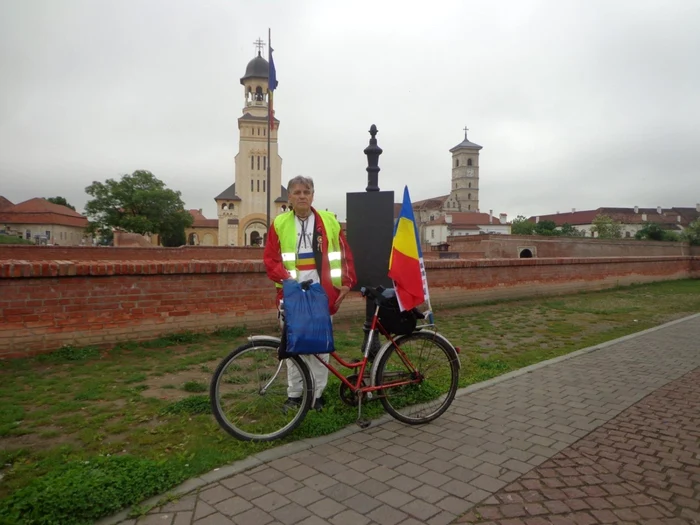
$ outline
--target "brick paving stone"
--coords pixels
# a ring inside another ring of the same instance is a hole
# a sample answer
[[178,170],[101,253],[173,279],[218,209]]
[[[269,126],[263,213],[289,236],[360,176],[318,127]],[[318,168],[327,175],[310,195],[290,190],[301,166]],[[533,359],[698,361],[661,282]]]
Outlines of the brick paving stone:
[[334,525],[364,525],[368,524],[370,520],[362,515],[353,510],[346,510],[335,516],[328,521]]
[[183,512],[178,512],[175,514],[175,518],[172,525],[190,525],[192,521],[193,515],[193,511],[185,511]]
[[235,525],[235,523],[225,516],[219,513],[215,513],[208,516],[200,520],[194,521],[195,525]]
[[233,492],[222,486],[217,484],[200,492],[198,496],[199,498],[209,504],[214,504],[221,501],[234,496]]
[[334,515],[339,513],[346,509],[346,506],[335,501],[329,498],[325,498],[319,501],[312,504],[307,507],[310,511],[319,516],[323,518],[327,518]]
[[694,510],[700,507],[700,461],[694,459],[700,450],[700,367],[668,383],[597,428],[583,439],[558,453],[521,477],[516,483],[506,486],[496,493],[496,500],[480,504],[456,521],[463,523],[508,525],[519,520],[528,525],[574,524],[583,525],[622,523],[650,525],[676,523],[692,524]]
[[266,525],[274,520],[274,518],[264,511],[258,508],[253,508],[243,513],[235,516],[232,519],[236,525]]
[[305,507],[295,502],[293,502],[285,506],[272,511],[271,514],[280,522],[285,525],[292,525],[300,522],[311,516],[311,511]]
[[407,517],[406,514],[388,505],[381,505],[381,506],[373,510],[367,514],[367,517],[379,524],[386,525],[395,525],[399,523],[404,523]]

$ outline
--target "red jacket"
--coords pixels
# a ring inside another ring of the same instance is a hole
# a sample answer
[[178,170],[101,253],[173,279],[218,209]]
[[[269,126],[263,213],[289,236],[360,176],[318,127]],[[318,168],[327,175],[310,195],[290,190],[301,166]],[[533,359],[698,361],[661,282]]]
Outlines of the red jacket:
[[[279,283],[286,279],[291,278],[282,261],[279,238],[273,223],[270,227],[264,250],[264,259],[267,275],[272,281]],[[315,218],[315,231],[322,236],[322,248],[321,267],[318,271],[321,284],[329,298],[329,309],[332,316],[337,310],[335,303],[339,295],[339,290],[333,286],[330,275],[330,270],[326,256],[328,252],[328,240],[322,220],[316,210],[312,207]],[[351,288],[355,285],[357,281],[352,253],[341,229],[339,237],[341,254],[342,285]],[[278,305],[282,297],[282,289],[278,288],[277,296]]]

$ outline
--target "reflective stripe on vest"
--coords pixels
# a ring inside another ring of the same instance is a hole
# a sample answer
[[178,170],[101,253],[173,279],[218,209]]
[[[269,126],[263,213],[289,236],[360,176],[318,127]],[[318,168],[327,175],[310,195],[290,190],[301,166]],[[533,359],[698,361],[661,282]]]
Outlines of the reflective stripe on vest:
[[[298,276],[296,265],[297,261],[296,244],[297,239],[295,217],[293,211],[288,211],[277,216],[274,220],[274,227],[280,241],[281,255],[284,266],[290,273],[295,280]],[[325,211],[316,211],[321,218],[328,240],[328,249],[327,258],[329,265],[332,284],[339,289],[342,285],[342,278],[340,240],[340,225],[333,213]],[[281,287],[281,283],[275,283],[276,287]]]

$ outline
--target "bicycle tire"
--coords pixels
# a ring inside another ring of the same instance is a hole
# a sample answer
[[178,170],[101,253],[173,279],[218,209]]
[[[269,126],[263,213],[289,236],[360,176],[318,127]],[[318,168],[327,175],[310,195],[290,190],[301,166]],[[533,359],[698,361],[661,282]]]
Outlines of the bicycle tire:
[[[379,390],[379,397],[382,404],[387,412],[396,419],[407,424],[415,425],[424,424],[434,420],[444,413],[453,401],[458,387],[459,375],[459,357],[456,352],[428,332],[415,332],[401,339],[397,344],[400,348],[414,341],[425,343],[438,350],[444,357],[449,365],[449,373],[445,380],[449,382],[445,394],[438,396],[441,400],[439,404],[427,412],[414,416],[409,416],[402,413],[400,409],[406,407],[421,407],[431,400],[413,404],[408,403],[401,407],[391,401],[393,390],[405,389],[413,387],[412,397],[421,399],[421,392],[415,393],[416,389],[420,389],[424,382],[404,387],[389,387],[385,390]],[[411,375],[409,370],[401,360],[404,371],[393,372],[387,371],[387,366],[392,356],[400,359],[393,344],[382,355],[377,365],[376,384],[380,386],[385,383],[385,379],[390,380],[389,374],[403,374]],[[426,388],[423,394],[428,396],[432,395]],[[408,356],[413,365],[417,365]]]
[[[240,428],[233,423],[221,405],[221,394],[222,378],[224,374],[234,361],[254,349],[259,349],[265,352],[269,352],[269,357],[276,360],[279,342],[269,341],[251,341],[240,346],[234,350],[220,362],[215,371],[210,382],[210,400],[213,413],[218,423],[226,432],[240,440],[256,442],[265,441],[271,441],[283,438],[293,431],[304,419],[311,406],[313,395],[313,384],[308,366],[299,356],[292,356],[288,358],[291,362],[292,366],[296,366],[302,378],[302,395],[298,412],[280,428],[274,431],[259,433]],[[261,399],[264,395],[258,389],[258,395]],[[279,370],[290,364],[288,360]],[[286,381],[284,391],[286,396]],[[286,416],[286,410],[282,410]]]

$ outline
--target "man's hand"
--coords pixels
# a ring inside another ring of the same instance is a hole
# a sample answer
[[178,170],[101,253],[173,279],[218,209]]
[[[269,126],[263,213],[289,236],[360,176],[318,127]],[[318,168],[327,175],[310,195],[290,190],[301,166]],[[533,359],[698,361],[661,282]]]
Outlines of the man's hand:
[[346,286],[342,286],[339,290],[339,295],[336,301],[335,306],[337,308],[339,308],[340,304],[341,304],[345,297],[349,292],[350,288]]

